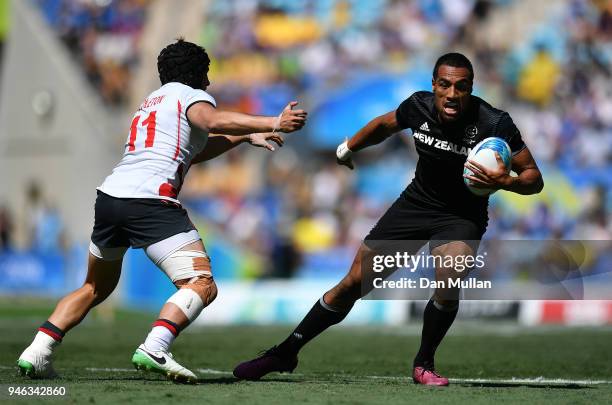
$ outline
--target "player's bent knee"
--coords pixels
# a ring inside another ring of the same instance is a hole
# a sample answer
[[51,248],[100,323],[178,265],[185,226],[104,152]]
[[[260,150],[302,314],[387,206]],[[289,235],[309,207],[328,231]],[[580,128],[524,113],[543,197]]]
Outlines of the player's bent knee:
[[217,296],[218,290],[215,282],[212,276],[200,276],[189,279],[176,281],[175,285],[181,289],[185,289],[185,288],[193,290],[197,294],[198,294],[202,301],[204,306],[205,307],[214,301]]
[[197,318],[201,311],[212,302],[213,302],[217,295],[217,287],[212,275],[210,260],[205,252],[200,250],[179,250],[172,253],[158,264],[179,290],[167,301],[176,305],[183,312],[190,322]]
[[474,248],[464,241],[452,241],[436,247],[432,249],[431,253],[436,256],[454,256],[452,257],[461,256],[474,256]]
[[179,289],[167,302],[172,303],[178,307],[185,315],[190,322],[196,319],[204,308],[210,304],[217,297],[217,289],[216,284],[210,275],[205,275],[183,280],[179,280],[175,284]]
[[90,302],[91,307],[95,306],[99,304],[105,300],[112,292],[112,290],[99,288],[94,284],[86,281],[80,289],[81,293],[86,296],[86,300]]

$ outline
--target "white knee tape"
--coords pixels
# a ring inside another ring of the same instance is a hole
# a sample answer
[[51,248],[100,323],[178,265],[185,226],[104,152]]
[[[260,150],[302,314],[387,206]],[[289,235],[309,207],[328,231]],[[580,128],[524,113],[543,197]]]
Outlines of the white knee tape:
[[178,306],[188,319],[190,323],[197,318],[203,309],[204,307],[203,301],[197,293],[191,289],[187,288],[181,288],[174,294],[169,298],[167,302],[170,302]]
[[160,241],[146,247],[145,246],[145,251],[148,257],[157,265],[158,265],[169,256],[180,249],[187,244],[200,240],[200,236],[196,230],[192,230],[187,232],[179,233]]
[[180,250],[171,254],[160,263],[158,265],[161,270],[174,282],[179,280],[190,279],[194,277],[211,276],[210,265],[210,261],[206,253],[201,251]]

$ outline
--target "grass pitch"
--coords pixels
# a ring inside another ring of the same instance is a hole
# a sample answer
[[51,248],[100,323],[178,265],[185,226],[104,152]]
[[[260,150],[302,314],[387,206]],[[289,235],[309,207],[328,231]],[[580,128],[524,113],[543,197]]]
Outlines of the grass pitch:
[[244,403],[249,404],[324,403],[337,404],[452,403],[490,403],[500,401],[508,403],[604,403],[612,399],[612,328],[545,328],[521,329],[509,324],[476,324],[458,321],[438,351],[437,368],[441,373],[457,380],[448,389],[415,386],[409,377],[411,360],[418,347],[419,325],[402,328],[333,328],[305,348],[300,355],[300,363],[294,374],[273,374],[258,382],[237,381],[230,374],[235,364],[280,341],[290,332],[291,327],[217,327],[195,328],[184,332],[173,346],[174,357],[201,376],[200,384],[193,386],[173,384],[154,374],[143,374],[133,370],[130,361],[133,351],[146,335],[154,315],[119,312],[113,324],[90,319],[69,334],[57,352],[55,366],[62,378],[54,381],[37,381],[17,376],[15,362],[19,354],[29,343],[37,326],[44,321],[49,312],[47,305],[25,307],[1,301],[0,306],[0,400],[22,404],[38,402],[41,398],[8,396],[8,386],[65,386],[66,396],[47,399],[69,403],[165,403],[178,400],[182,403]]

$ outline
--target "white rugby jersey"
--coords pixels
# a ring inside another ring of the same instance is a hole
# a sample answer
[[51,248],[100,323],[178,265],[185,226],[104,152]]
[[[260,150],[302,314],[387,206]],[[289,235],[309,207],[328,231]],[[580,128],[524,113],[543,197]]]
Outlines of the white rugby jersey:
[[208,140],[208,132],[190,126],[186,116],[187,109],[195,103],[203,101],[216,106],[214,98],[204,91],[192,88],[180,83],[172,82],[164,85],[146,98],[133,117],[127,140],[123,157],[98,190],[117,198],[152,198],[165,199],[178,202],[177,197],[188,169],[194,156],[203,150]]

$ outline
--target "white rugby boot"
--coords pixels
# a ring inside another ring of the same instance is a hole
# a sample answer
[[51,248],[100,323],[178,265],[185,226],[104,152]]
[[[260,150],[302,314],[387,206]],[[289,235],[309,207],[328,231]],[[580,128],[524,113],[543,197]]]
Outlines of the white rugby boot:
[[47,347],[37,346],[36,341],[26,348],[17,361],[18,372],[23,376],[27,376],[31,378],[54,378],[58,377],[52,365],[52,350]]
[[197,376],[192,372],[175,361],[171,353],[164,351],[157,351],[155,352],[147,350],[143,343],[136,350],[132,358],[132,362],[136,369],[146,371],[152,371],[166,376],[169,380],[181,383],[187,383],[192,384],[197,382]]

